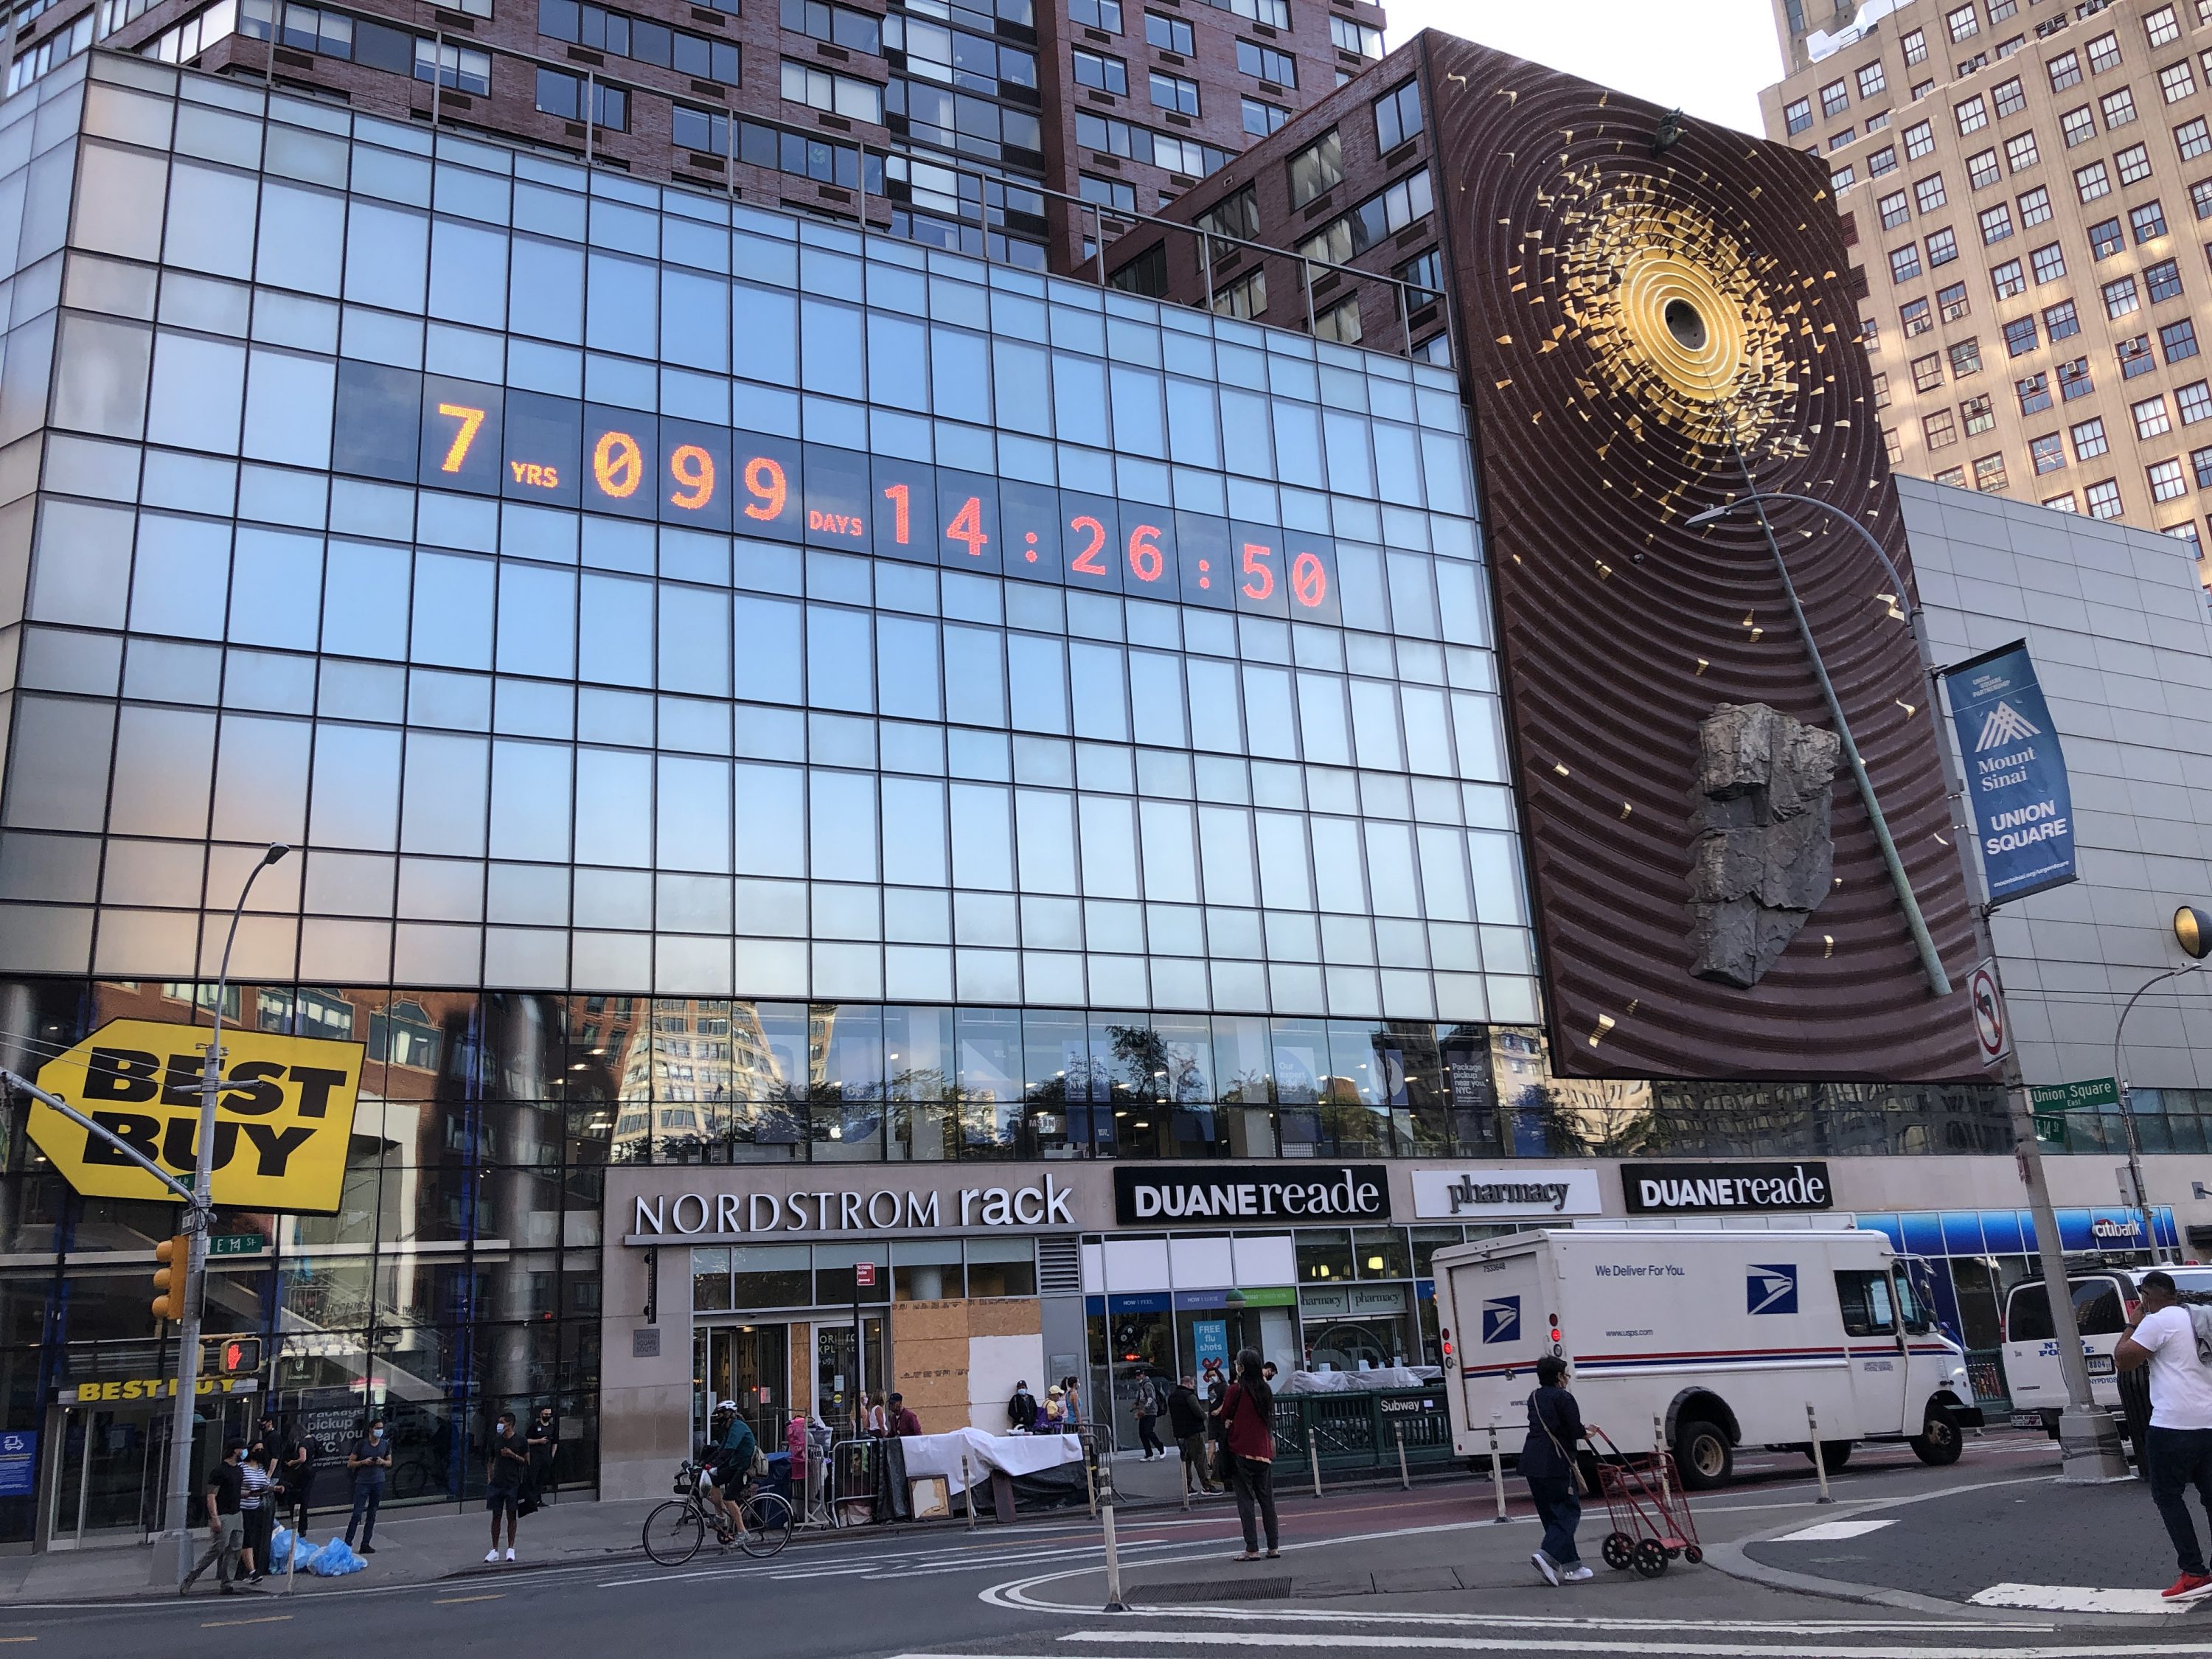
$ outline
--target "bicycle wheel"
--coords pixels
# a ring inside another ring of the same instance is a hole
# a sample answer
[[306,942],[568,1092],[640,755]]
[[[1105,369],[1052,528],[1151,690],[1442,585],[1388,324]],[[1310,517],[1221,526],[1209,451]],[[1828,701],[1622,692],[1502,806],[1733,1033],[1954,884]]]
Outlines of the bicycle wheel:
[[649,1514],[644,1524],[642,1540],[645,1553],[657,1564],[666,1566],[683,1565],[695,1556],[702,1546],[705,1528],[704,1517],[696,1504],[683,1499],[670,1499],[660,1504]]
[[775,1493],[763,1493],[747,1501],[741,1512],[744,1524],[737,1540],[747,1556],[769,1557],[779,1553],[788,1542],[793,1530],[793,1513],[791,1504]]

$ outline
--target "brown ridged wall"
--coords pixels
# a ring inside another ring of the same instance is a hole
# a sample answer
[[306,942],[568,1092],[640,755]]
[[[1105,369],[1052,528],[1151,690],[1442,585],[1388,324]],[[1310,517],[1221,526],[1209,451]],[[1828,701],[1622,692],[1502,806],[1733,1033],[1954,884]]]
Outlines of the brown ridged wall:
[[[1478,434],[1532,870],[1547,958],[1557,1066],[1589,1076],[1982,1079],[1963,997],[1929,994],[1867,817],[1845,773],[1834,788],[1837,883],[1778,964],[1749,991],[1690,977],[1688,878],[1697,723],[1719,702],[1764,701],[1817,726],[1830,724],[1755,518],[1692,531],[1683,520],[1735,492],[1733,431],[1763,488],[1810,494],[1854,511],[1910,570],[1848,283],[1849,258],[1820,161],[1784,147],[1694,123],[1663,157],[1650,152],[1663,112],[1565,76],[1431,32],[1426,76]],[[1973,962],[1968,899],[1951,836],[1925,682],[1869,552],[1807,508],[1777,516],[1798,588],[1954,988]],[[1695,293],[1742,350],[1715,349],[1727,364],[1751,363],[1714,395],[1711,363],[1653,341],[1654,305],[1676,290]]]

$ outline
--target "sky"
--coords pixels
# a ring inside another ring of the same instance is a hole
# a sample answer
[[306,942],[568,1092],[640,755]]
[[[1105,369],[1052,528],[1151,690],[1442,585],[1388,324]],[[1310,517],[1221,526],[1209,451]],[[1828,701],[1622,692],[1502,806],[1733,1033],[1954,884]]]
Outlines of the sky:
[[1656,4],[1654,0],[1382,0],[1388,15],[1387,42],[1394,48],[1423,27],[1435,27],[1622,90],[1696,117],[1758,134],[1762,130],[1756,94],[1782,76],[1780,52],[1768,0],[1682,0]]

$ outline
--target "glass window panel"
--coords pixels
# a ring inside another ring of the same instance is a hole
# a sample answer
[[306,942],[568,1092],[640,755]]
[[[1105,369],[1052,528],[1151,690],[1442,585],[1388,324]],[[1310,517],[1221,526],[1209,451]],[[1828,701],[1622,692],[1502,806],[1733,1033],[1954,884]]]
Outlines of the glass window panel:
[[229,342],[186,336],[164,330],[157,335],[146,434],[152,442],[223,454],[236,454],[242,410],[246,360],[245,347]]
[[643,753],[582,747],[576,751],[575,856],[579,862],[642,868],[651,865],[653,757]]
[[1385,556],[1393,619],[1397,634],[1430,639],[1439,638],[1440,629],[1437,604],[1431,580],[1431,559],[1422,555],[1395,552]]
[[1119,647],[1072,641],[1068,648],[1073,695],[1074,732],[1077,736],[1115,742],[1129,741],[1129,726],[1124,678],[1125,655]]
[[1350,684],[1354,728],[1357,738],[1359,765],[1370,769],[1390,771],[1404,770],[1404,761],[1397,723],[1395,688],[1387,683],[1354,678]]
[[716,590],[665,582],[658,585],[659,684],[661,689],[720,698],[729,696],[731,645],[729,595]]
[[134,631],[214,639],[222,637],[229,574],[231,530],[227,523],[149,513],[139,516],[129,624]]
[[866,396],[860,309],[810,296],[803,299],[800,307],[800,357],[804,386],[808,390],[854,399]]
[[1152,370],[1115,363],[1109,369],[1115,446],[1121,453],[1163,457],[1167,453],[1162,403],[1162,375]]
[[335,371],[331,361],[257,349],[252,352],[245,416],[244,453],[251,457],[304,467],[321,469],[330,464]]
[[1055,792],[1021,790],[1015,794],[1021,890],[1027,892],[1073,895],[1079,890],[1076,878],[1073,797]]
[[573,245],[519,236],[513,238],[509,325],[515,333],[573,344],[581,343],[583,335],[585,252]]
[[1384,633],[1390,632],[1390,621],[1385,596],[1381,557],[1374,548],[1340,543],[1337,549],[1338,590],[1344,623],[1347,627]]
[[498,574],[497,666],[502,672],[566,678],[573,677],[575,656],[576,577],[574,572],[515,561],[504,561]]
[[946,709],[948,718],[956,723],[1002,728],[1007,725],[1002,636],[995,630],[947,623],[945,627]]
[[400,732],[392,730],[324,722],[316,726],[313,799],[309,832],[311,840],[319,845],[377,851],[392,851],[396,844],[401,750]]
[[504,231],[441,218],[432,225],[428,315],[484,328],[501,329],[506,322],[507,234]]
[[888,776],[881,780],[884,874],[886,882],[920,886],[945,886],[950,883],[945,836],[945,786],[937,781]]
[[1271,479],[1275,474],[1268,436],[1271,427],[1268,399],[1258,394],[1225,386],[1218,389],[1227,465],[1230,471]]
[[935,720],[940,714],[938,626],[934,622],[880,613],[876,619],[877,670],[883,707],[908,719]]
[[1054,400],[1058,436],[1062,440],[1103,449],[1110,447],[1105,368],[1100,360],[1055,351],[1054,357]]
[[740,763],[737,767],[734,788],[737,810],[737,868],[739,874],[770,876],[802,876],[805,873],[804,772],[793,768]]
[[1244,705],[1251,755],[1291,760],[1298,757],[1291,712],[1291,678],[1287,670],[1248,665],[1243,669]]
[[811,706],[861,713],[872,712],[874,704],[871,670],[873,656],[869,614],[831,606],[807,606],[808,702]]
[[120,709],[115,744],[115,784],[108,815],[110,832],[198,839],[204,836],[207,826],[216,718],[207,712],[126,705]]
[[1374,423],[1373,435],[1379,495],[1387,501],[1417,507],[1423,504],[1416,429],[1379,420]]
[[586,573],[582,576],[580,612],[580,660],[581,677],[587,681],[643,688],[653,684],[654,583]]
[[242,525],[237,532],[229,638],[237,642],[305,651],[313,651],[318,636],[319,605],[323,584],[322,538]]
[[568,858],[572,751],[567,744],[500,740],[493,744],[489,854],[494,859],[560,862]]
[[415,600],[410,653],[415,661],[451,667],[487,670],[490,665],[490,626],[493,617],[494,562],[489,560],[424,550],[417,552],[415,575]]
[[1407,685],[1400,687],[1410,769],[1438,776],[1450,776],[1454,772],[1454,755],[1444,709],[1445,694],[1436,689]]
[[1313,763],[1342,766],[1352,764],[1349,730],[1346,719],[1345,680],[1336,676],[1302,672],[1297,676],[1298,716],[1306,759]]
[[955,884],[961,887],[1005,890],[1014,886],[1008,790],[999,787],[960,783],[951,786],[951,838]]
[[1467,921],[1474,919],[1462,850],[1462,838],[1459,831],[1444,827],[1424,825],[1417,831],[1425,913],[1432,921]]
[[1172,748],[1188,747],[1181,658],[1149,652],[1131,652],[1130,656],[1135,738],[1139,743]]
[[1221,465],[1218,426],[1214,387],[1205,382],[1172,377],[1166,381],[1170,453],[1179,464],[1215,470]]
[[921,411],[930,409],[927,332],[921,322],[872,311],[867,319],[869,395],[872,402]]
[[405,851],[469,857],[483,856],[487,805],[489,744],[483,738],[410,730],[406,736],[401,845]]
[[664,268],[661,272],[662,295],[660,355],[663,361],[717,374],[726,374],[730,367],[730,325],[729,283],[713,276],[679,269]]
[[1137,852],[1133,801],[1121,797],[1084,795],[1079,804],[1081,834],[1083,891],[1090,897],[1133,899],[1139,896],[1137,875]]
[[1208,658],[1193,657],[1186,660],[1194,744],[1196,748],[1233,754],[1243,751],[1236,665]]
[[1313,908],[1304,823],[1295,815],[1262,812],[1255,816],[1263,903],[1273,908],[1306,910]]
[[1374,493],[1374,473],[1369,448],[1370,422],[1356,414],[1333,410],[1323,411],[1322,419],[1328,453],[1329,486],[1335,494],[1362,499],[1370,499]]
[[346,249],[344,291],[347,300],[419,317],[425,308],[429,222],[424,215],[356,198],[351,202]]
[[1067,685],[1061,640],[1013,632],[1006,636],[1014,729],[1065,736],[1068,732]]
[[1319,489],[1326,477],[1322,465],[1318,410],[1313,406],[1278,398],[1273,404],[1274,434],[1278,461],[1285,478],[1310,483]]
[[656,267],[651,264],[595,251],[587,255],[586,343],[591,349],[648,359],[656,356],[659,332],[658,313],[659,288]]
[[304,828],[313,726],[307,721],[225,714],[222,723],[211,833],[216,839],[252,842],[299,842]]
[[986,425],[992,422],[992,381],[989,344],[985,336],[963,330],[934,326],[931,330],[931,372],[934,412],[941,417]]
[[1258,902],[1255,888],[1251,827],[1249,815],[1239,809],[1201,806],[1198,813],[1206,902],[1215,905],[1251,907]]
[[730,870],[732,778],[728,762],[665,754],[657,757],[656,865],[664,869],[723,873]]
[[1000,424],[1009,429],[1048,437],[1053,434],[1052,414],[1048,398],[1048,356],[1042,348],[1000,337],[992,343],[995,401]]
[[811,873],[816,879],[872,883],[878,880],[876,780],[871,775],[816,769],[810,775],[811,840]]
[[747,701],[796,705],[802,702],[801,606],[795,602],[739,594],[735,599],[736,696]]
[[1195,902],[1198,898],[1197,873],[1192,807],[1178,802],[1144,800],[1139,805],[1146,897],[1157,902]]
[[178,159],[172,166],[169,191],[170,202],[163,255],[165,263],[185,269],[240,278],[250,276],[258,201],[255,177]]
[[324,650],[335,653],[390,660],[399,660],[405,653],[410,592],[409,552],[404,549],[361,543],[334,542],[327,555],[325,601],[324,610]]
[[1328,912],[1356,915],[1368,914],[1358,823],[1351,819],[1317,816],[1309,821],[1321,909]]

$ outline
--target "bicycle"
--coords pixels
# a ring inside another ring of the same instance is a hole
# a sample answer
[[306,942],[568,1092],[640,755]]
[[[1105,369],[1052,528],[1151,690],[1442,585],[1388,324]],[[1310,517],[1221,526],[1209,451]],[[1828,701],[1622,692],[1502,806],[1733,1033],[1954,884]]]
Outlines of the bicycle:
[[792,1504],[773,1492],[755,1492],[739,1506],[739,1523],[734,1529],[726,1516],[705,1497],[708,1471],[696,1462],[686,1461],[677,1473],[673,1497],[657,1506],[645,1519],[641,1540],[647,1555],[658,1565],[674,1567],[690,1562],[703,1545],[709,1526],[724,1549],[733,1542],[749,1556],[765,1559],[779,1553],[790,1540],[795,1520]]

